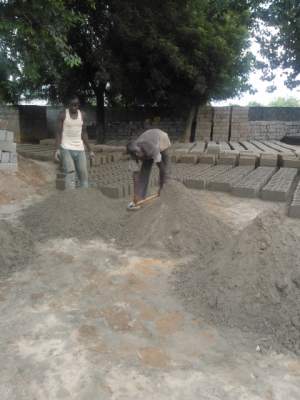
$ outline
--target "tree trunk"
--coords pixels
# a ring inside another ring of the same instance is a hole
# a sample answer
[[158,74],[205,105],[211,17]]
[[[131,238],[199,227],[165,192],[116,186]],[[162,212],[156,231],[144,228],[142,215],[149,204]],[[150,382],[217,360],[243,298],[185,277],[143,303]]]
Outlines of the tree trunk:
[[104,88],[98,88],[95,94],[96,94],[96,109],[97,131],[97,139],[96,139],[98,144],[102,144],[105,143],[106,139],[106,130],[105,105]]
[[190,110],[186,124],[184,133],[183,138],[183,142],[190,142],[191,132],[192,126],[197,114],[197,107],[195,106],[193,106]]

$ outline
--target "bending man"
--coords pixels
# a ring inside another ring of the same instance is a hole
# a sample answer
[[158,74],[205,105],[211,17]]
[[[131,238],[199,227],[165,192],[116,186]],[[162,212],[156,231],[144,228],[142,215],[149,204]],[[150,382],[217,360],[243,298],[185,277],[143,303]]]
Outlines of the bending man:
[[85,114],[79,110],[80,105],[79,98],[75,96],[70,99],[68,108],[59,115],[59,129],[56,140],[55,161],[62,161],[63,170],[65,175],[65,179],[69,181],[74,180],[71,185],[75,184],[75,172],[76,172],[80,182],[80,186],[84,188],[88,188],[88,176],[87,163],[85,151],[85,145],[89,153],[90,158],[94,158],[95,156],[90,147],[86,130],[85,119]]
[[160,129],[150,129],[141,134],[137,139],[127,144],[127,152],[135,162],[133,170],[137,171],[139,161],[141,161],[142,165],[139,172],[134,172],[134,179],[135,185],[134,201],[135,203],[146,198],[150,175],[153,163],[156,163],[159,169],[160,178],[159,187],[159,194],[166,181],[169,167],[169,157],[167,151],[171,144],[168,134]]

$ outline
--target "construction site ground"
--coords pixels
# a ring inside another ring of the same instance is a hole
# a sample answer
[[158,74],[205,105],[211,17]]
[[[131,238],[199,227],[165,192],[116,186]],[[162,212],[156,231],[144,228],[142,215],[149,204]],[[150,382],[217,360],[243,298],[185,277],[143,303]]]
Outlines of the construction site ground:
[[[128,219],[128,244],[120,246],[117,237],[101,235],[107,225],[97,227],[101,234],[95,235],[89,229],[97,229],[89,219],[85,225],[79,217],[81,210],[71,210],[64,220],[54,206],[61,207],[58,198],[64,194],[55,190],[56,167],[51,162],[41,162],[19,157],[19,173],[0,173],[0,215],[1,229],[28,229],[33,231],[32,254],[20,253],[17,263],[0,274],[0,357],[1,361],[0,400],[153,400],[298,400],[300,396],[300,359],[298,353],[272,344],[265,345],[265,338],[260,334],[231,325],[216,324],[210,319],[201,318],[187,303],[177,292],[181,290],[177,270],[190,263],[188,252],[176,252],[144,246],[141,250],[130,241],[132,225],[147,232],[148,226],[138,226],[148,212],[129,214]],[[232,237],[238,237],[256,219],[268,215],[277,215],[280,223],[293,232],[296,248],[300,238],[299,220],[287,218],[284,204],[236,197],[224,193],[205,191],[191,191],[195,202],[202,206],[208,219],[217,219],[225,230],[224,243]],[[74,237],[40,229],[38,216],[43,226],[62,226],[68,223],[75,231]],[[104,213],[126,208],[127,199],[110,200]],[[53,212],[49,221],[44,222],[41,210],[52,199]],[[96,197],[102,193],[96,189],[86,196]],[[198,225],[205,239],[207,226]],[[194,240],[192,232],[186,243],[186,247]],[[12,243],[13,248],[18,250],[18,243]],[[198,213],[194,208],[191,218]],[[163,239],[157,230],[158,240]],[[82,208],[84,213],[93,211]],[[74,215],[74,220],[65,222]],[[165,205],[158,209],[163,212]]]

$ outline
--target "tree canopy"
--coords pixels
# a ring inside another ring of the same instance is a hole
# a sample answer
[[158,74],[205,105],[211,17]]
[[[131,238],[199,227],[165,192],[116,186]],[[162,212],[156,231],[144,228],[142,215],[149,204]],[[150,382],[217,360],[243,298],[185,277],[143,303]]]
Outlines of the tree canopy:
[[270,81],[274,75],[273,71],[277,68],[282,68],[286,76],[286,84],[290,89],[300,85],[300,4],[299,0],[264,0],[257,1],[255,9],[256,13],[257,21],[256,37],[261,46],[263,56],[267,59],[269,64],[265,66],[266,76]]
[[247,77],[254,58],[248,51],[249,28],[253,22],[248,1],[218,0],[154,0],[150,2],[143,0],[88,0],[84,1],[70,0],[45,0],[41,1],[19,0],[7,0],[0,2],[1,21],[0,26],[0,53],[7,63],[6,74],[0,74],[0,90],[4,85],[6,92],[5,100],[17,101],[21,97],[44,97],[54,101],[60,101],[69,94],[76,92],[88,101],[95,101],[98,107],[99,122],[104,120],[104,104],[167,106],[189,107],[194,104],[203,103],[210,99],[219,100],[237,95],[248,88]]

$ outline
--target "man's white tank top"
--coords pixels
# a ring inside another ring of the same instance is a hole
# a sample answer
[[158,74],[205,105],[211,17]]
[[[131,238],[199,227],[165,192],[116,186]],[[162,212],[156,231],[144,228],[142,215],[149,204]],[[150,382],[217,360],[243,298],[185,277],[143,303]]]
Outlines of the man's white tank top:
[[64,123],[63,121],[63,126],[62,139],[61,146],[65,149],[71,150],[84,151],[84,145],[82,139],[82,131],[83,121],[81,112],[78,109],[78,114],[76,119],[71,118],[70,114],[68,109],[66,109]]

